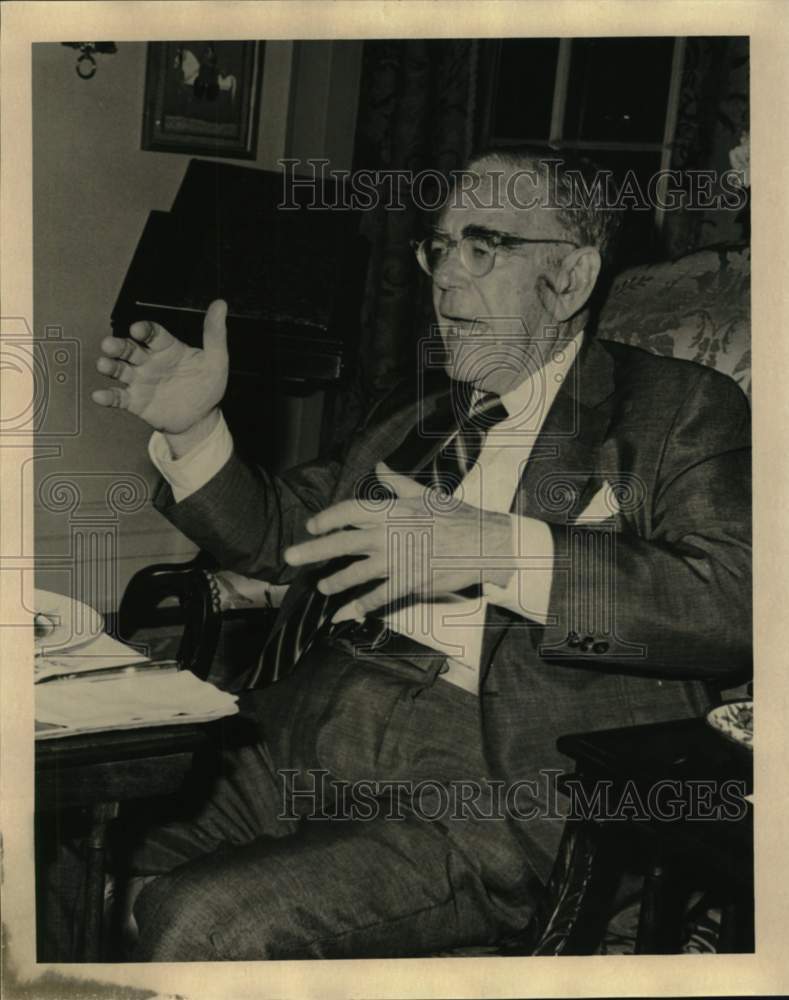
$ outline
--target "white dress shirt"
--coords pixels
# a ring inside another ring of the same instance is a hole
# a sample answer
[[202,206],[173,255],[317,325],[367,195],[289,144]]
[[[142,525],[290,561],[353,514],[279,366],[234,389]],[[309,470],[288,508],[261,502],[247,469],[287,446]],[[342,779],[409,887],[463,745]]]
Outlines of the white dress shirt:
[[[497,604],[540,624],[546,622],[553,574],[553,538],[547,525],[534,519],[511,515],[516,568],[506,588],[485,584],[478,599],[444,594],[429,602],[418,602],[386,616],[389,627],[449,656],[448,667],[442,678],[477,694],[485,616],[488,603]],[[489,430],[477,461],[458,488],[464,502],[475,507],[505,513],[509,511],[526,465],[545,418],[580,349],[583,333],[500,399],[509,416]],[[232,437],[222,417],[209,435],[185,456],[174,460],[164,435],[154,431],[148,447],[151,461],[170,484],[176,501],[182,500],[214,477],[230,458],[233,448]]]

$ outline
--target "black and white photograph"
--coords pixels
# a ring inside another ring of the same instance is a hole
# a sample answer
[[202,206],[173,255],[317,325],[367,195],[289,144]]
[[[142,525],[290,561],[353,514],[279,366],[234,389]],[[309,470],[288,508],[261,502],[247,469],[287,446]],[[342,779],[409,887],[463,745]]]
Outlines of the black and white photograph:
[[255,160],[263,50],[262,44],[254,42],[210,42],[198,41],[150,43],[147,49],[146,90],[142,148]]
[[[100,43],[50,37],[29,43],[32,312],[2,311],[2,448],[16,485],[2,501],[21,539],[2,548],[3,634],[27,653],[30,771],[28,949],[36,965],[89,981],[88,968],[167,969],[173,993],[192,963],[267,963],[342,968],[335,960],[440,959],[450,978],[490,961],[501,989],[519,989],[531,959],[594,957],[612,978],[624,961],[660,956],[692,981],[693,969],[760,956],[755,836],[761,727],[755,739],[752,406],[759,412],[761,384],[752,378],[751,214],[752,40],[748,31],[618,30],[537,31],[349,32],[338,37],[222,32],[195,19],[193,41],[117,36]],[[571,995],[596,995],[562,963]]]

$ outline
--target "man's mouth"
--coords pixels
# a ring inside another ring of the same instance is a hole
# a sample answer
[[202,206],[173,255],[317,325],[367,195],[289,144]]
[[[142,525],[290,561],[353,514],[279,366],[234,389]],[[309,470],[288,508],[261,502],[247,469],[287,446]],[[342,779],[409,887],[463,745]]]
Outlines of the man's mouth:
[[487,327],[485,323],[481,319],[456,316],[450,316],[441,314],[440,321],[440,328],[443,336],[448,337],[457,337],[481,334]]

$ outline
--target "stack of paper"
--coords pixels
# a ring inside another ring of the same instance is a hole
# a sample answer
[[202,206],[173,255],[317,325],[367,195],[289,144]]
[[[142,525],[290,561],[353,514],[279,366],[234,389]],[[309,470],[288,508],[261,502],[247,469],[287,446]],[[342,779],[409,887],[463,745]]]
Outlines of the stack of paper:
[[36,683],[50,677],[117,668],[149,661],[147,657],[108,635],[103,633],[94,639],[73,649],[48,654],[45,652],[35,658],[34,665],[34,679]]
[[136,669],[132,666],[121,672],[94,676],[89,679],[52,680],[36,685],[36,739],[42,739],[84,732],[145,727],[207,721],[237,713],[236,698],[199,679],[188,671],[158,670],[152,665]]

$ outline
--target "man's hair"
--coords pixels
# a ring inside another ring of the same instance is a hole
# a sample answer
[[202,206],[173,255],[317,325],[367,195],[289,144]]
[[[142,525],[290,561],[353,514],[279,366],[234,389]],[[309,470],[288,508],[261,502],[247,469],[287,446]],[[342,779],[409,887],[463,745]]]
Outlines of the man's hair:
[[617,234],[620,228],[621,212],[607,206],[616,201],[612,174],[585,157],[564,151],[522,145],[509,147],[492,147],[475,154],[468,163],[465,171],[477,171],[482,164],[499,163],[510,175],[518,170],[535,174],[543,182],[540,196],[546,199],[545,204],[555,210],[557,219],[569,236],[582,246],[594,246],[600,253],[603,271],[608,271],[612,264]]

